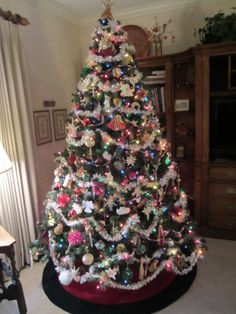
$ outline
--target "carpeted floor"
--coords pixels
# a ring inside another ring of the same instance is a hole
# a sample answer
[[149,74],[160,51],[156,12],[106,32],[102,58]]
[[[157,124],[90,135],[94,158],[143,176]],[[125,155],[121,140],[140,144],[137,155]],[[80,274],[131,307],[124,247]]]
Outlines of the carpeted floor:
[[[231,241],[212,239],[207,239],[209,248],[206,258],[199,263],[197,275],[190,289],[181,298],[158,313],[163,314],[236,314],[236,241]],[[21,273],[21,281],[23,285],[25,296],[29,314],[61,314],[66,312],[60,309],[50,302],[44,293],[41,284],[42,274],[45,264],[35,264],[33,268],[24,269]],[[0,314],[19,314],[16,301],[9,301],[5,300],[0,303]]]

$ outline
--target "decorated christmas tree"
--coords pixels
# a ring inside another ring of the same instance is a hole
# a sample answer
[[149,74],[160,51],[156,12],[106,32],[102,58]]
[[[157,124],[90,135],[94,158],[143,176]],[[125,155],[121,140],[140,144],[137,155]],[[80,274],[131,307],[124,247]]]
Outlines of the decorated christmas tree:
[[142,75],[135,64],[135,48],[128,42],[127,34],[122,28],[120,22],[113,19],[108,2],[106,9],[93,33],[87,59],[76,92],[73,96],[73,107],[66,120],[67,142],[64,152],[58,153],[56,158],[57,166],[51,192],[47,194],[42,230],[48,233],[48,249],[62,285],[69,286],[72,282],[78,284],[78,289],[86,283],[93,282],[99,290],[113,288],[127,290],[138,290],[159,276],[163,270],[181,275],[190,272],[204,252],[204,242],[196,237],[195,228],[187,206],[187,196],[180,186],[180,179],[176,163],[171,156],[168,143],[162,136],[155,106],[150,99],[142,83]]

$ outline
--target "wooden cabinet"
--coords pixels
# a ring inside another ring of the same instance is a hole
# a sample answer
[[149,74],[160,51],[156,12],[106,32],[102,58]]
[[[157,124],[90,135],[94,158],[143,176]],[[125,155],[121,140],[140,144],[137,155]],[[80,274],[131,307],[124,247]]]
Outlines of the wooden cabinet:
[[193,213],[198,225],[200,235],[232,239],[236,239],[236,103],[236,42],[228,43],[205,45],[199,45],[181,53],[174,54],[157,57],[142,58],[138,59],[139,68],[145,76],[151,76],[157,71],[165,71],[164,83],[165,89],[165,111],[158,114],[163,128],[166,132],[164,134],[170,142],[172,155],[178,163],[183,187],[193,200]]
[[[144,81],[147,87],[150,91],[150,95],[154,94],[154,102],[158,107],[157,109],[160,122],[163,133],[163,137],[167,137],[170,144],[172,155],[178,163],[181,177],[181,186],[184,188],[191,198],[193,198],[194,188],[194,171],[195,149],[195,95],[194,91],[195,77],[194,57],[193,53],[190,49],[180,53],[167,55],[159,57],[142,58],[138,59],[138,65],[144,76]],[[155,94],[163,95],[158,90],[164,91],[164,103],[158,104],[158,97],[155,97]]]
[[195,92],[196,116],[195,169],[195,215],[199,225],[200,232],[204,235],[223,238],[236,239],[236,135],[236,92],[234,88],[234,77],[236,54],[236,43],[203,45],[193,48],[193,52],[195,56]]

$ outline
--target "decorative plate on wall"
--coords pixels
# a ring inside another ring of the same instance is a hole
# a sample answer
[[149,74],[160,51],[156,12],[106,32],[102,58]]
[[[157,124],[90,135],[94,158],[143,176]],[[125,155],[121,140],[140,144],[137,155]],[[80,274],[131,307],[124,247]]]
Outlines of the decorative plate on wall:
[[125,25],[127,26],[123,26],[123,28],[128,34],[129,41],[133,44],[136,50],[136,57],[146,57],[148,56],[150,52],[150,48],[151,44],[149,40],[148,41],[148,36],[145,30],[139,26],[135,25]]

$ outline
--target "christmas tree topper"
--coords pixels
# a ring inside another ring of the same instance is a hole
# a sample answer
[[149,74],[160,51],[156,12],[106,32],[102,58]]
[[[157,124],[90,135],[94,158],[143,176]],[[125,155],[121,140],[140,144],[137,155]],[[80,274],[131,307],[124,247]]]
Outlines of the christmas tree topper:
[[111,11],[112,4],[111,0],[102,0],[102,4],[105,10],[104,11],[101,16],[101,18],[108,18],[112,20],[114,19],[112,14]]

